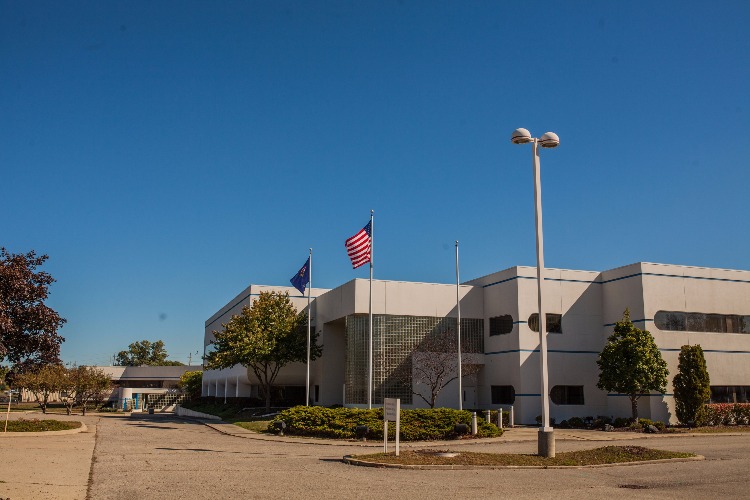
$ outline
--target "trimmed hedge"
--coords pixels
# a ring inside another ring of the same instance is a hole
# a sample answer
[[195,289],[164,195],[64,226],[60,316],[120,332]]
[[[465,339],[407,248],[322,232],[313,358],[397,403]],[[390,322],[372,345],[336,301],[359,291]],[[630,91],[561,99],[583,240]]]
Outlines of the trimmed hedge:
[[[368,439],[383,440],[383,409],[331,408],[316,406],[298,406],[283,411],[268,426],[269,432],[275,432],[275,423],[283,420],[286,424],[285,434],[301,436],[346,439],[355,438],[355,428],[360,425],[365,425],[369,429],[366,435]],[[445,408],[427,409],[401,410],[400,439],[404,441],[437,440],[458,438],[454,428],[457,423],[466,424],[471,429],[472,412]],[[493,437],[502,435],[502,431],[493,424],[488,423],[478,414],[478,437]],[[395,439],[395,422],[390,422],[389,427],[389,439]]]
[[750,424],[750,403],[722,403],[718,404],[709,404],[705,405],[705,412],[703,417],[698,425],[716,426],[721,425],[746,425]]

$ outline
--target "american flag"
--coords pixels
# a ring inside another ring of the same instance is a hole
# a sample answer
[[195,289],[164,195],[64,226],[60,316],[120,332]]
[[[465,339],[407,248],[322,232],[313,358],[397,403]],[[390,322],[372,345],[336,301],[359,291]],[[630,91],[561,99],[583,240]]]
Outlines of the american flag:
[[354,270],[355,269],[371,261],[371,221],[366,226],[355,235],[346,240],[345,245],[350,259],[351,259]]

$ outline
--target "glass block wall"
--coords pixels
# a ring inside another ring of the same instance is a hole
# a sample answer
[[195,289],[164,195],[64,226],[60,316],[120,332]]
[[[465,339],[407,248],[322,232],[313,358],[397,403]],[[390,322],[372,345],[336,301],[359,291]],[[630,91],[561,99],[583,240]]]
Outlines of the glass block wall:
[[[456,331],[456,318],[411,316],[373,315],[373,404],[381,405],[384,398],[400,398],[402,404],[412,404],[411,377],[411,354],[429,334]],[[360,314],[346,316],[346,404],[367,404],[368,347],[369,316]],[[483,329],[484,323],[483,319],[461,318],[461,328],[462,352],[471,353],[483,353]]]

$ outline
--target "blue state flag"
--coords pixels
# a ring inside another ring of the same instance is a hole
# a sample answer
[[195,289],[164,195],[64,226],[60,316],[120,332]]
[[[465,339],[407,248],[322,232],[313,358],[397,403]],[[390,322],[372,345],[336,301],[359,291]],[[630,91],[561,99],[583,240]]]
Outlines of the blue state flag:
[[291,279],[290,281],[294,287],[300,291],[304,296],[305,292],[306,286],[309,282],[310,278],[310,258],[308,258],[304,265],[300,269]]

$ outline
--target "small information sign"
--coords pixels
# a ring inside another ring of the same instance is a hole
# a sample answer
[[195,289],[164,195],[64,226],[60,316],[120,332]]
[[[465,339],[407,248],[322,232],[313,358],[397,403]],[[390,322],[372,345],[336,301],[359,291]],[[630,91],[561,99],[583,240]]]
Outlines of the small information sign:
[[384,398],[384,452],[387,453],[388,445],[387,446],[388,436],[388,421],[396,421],[395,438],[395,455],[399,457],[399,450],[400,418],[400,399],[396,398]]

